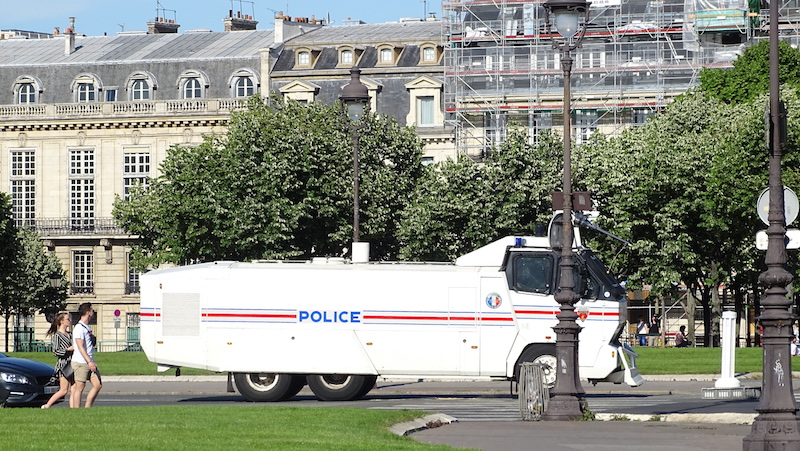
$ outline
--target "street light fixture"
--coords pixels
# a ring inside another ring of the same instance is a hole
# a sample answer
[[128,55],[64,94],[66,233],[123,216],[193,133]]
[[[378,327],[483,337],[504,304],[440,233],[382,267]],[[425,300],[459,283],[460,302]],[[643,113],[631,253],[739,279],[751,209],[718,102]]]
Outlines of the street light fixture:
[[49,275],[48,278],[50,285],[51,288],[56,289],[61,288],[62,278],[63,277],[61,273],[57,271],[55,271]]
[[350,71],[351,77],[350,82],[342,88],[340,99],[344,105],[348,119],[347,124],[351,131],[353,152],[353,199],[354,203],[353,218],[353,235],[352,262],[364,262],[368,261],[369,247],[368,243],[360,243],[360,230],[359,211],[360,207],[359,196],[359,130],[365,126],[364,117],[369,114],[370,98],[368,88],[360,81],[360,68],[353,66]]
[[559,289],[554,298],[560,305],[560,311],[556,316],[558,323],[553,329],[556,333],[556,343],[557,377],[548,405],[542,416],[542,420],[563,421],[579,419],[583,417],[584,393],[580,382],[578,356],[578,335],[580,331],[574,305],[581,298],[574,290],[574,272],[572,205],[571,170],[571,113],[570,76],[573,62],[572,51],[579,47],[585,33],[588,20],[589,3],[581,0],[547,0],[544,4],[546,32],[551,36],[553,48],[560,51],[561,66],[564,75],[563,94],[563,159],[563,210]]
[[790,344],[793,335],[792,328],[793,317],[789,311],[792,302],[787,296],[786,286],[792,281],[792,276],[786,269],[787,258],[785,237],[786,229],[784,194],[781,171],[781,161],[784,143],[782,137],[785,131],[785,112],[780,101],[779,70],[779,4],[773,0],[770,4],[770,46],[769,50],[770,68],[769,163],[769,180],[768,245],[765,260],[768,269],[760,275],[759,281],[766,286],[765,295],[761,302],[762,310],[758,319],[763,327],[763,367],[762,394],[756,410],[760,413],[753,422],[750,434],[743,439],[743,450],[748,451],[800,449],[800,422],[797,417],[798,408],[794,398]]

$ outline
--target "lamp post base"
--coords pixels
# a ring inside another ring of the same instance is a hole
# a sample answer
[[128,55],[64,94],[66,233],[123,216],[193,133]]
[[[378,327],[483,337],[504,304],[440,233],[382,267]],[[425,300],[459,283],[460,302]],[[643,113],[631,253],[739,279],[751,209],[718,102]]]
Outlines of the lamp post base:
[[793,451],[800,450],[800,424],[795,413],[791,412],[771,412],[759,414],[752,425],[751,433],[743,439],[743,451]]
[[546,411],[542,415],[542,420],[547,421],[573,421],[583,419],[582,401],[578,394],[573,394],[558,394],[553,396],[548,402]]

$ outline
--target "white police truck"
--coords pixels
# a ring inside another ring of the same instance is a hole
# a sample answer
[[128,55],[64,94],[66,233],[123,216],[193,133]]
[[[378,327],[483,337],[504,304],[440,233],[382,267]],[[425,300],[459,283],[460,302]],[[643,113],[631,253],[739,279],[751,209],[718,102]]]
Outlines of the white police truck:
[[[377,378],[400,378],[517,379],[522,362],[545,362],[551,369],[545,372],[546,383],[555,383],[555,326],[559,306],[553,298],[558,282],[560,254],[550,247],[548,238],[508,236],[462,256],[453,263],[352,262],[333,258],[300,261],[215,262],[150,271],[141,277],[141,344],[148,358],[162,369],[188,367],[231,373],[239,392],[250,401],[280,401],[294,396],[307,384],[320,400],[350,400],[362,397],[374,387]],[[627,322],[627,304],[624,291],[591,250],[582,247],[576,228],[575,251],[582,299],[575,306],[582,330],[579,336],[579,372],[591,382],[605,381],[636,386],[644,382],[635,365],[636,353],[619,341]]]

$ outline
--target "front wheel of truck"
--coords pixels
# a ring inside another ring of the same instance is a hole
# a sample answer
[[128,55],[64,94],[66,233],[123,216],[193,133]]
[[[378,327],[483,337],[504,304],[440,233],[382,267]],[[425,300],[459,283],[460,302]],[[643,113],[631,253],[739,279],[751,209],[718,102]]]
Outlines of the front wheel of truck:
[[305,379],[301,376],[278,373],[234,373],[234,380],[239,393],[247,400],[253,402],[270,402],[281,401],[292,397],[298,393],[305,384]]

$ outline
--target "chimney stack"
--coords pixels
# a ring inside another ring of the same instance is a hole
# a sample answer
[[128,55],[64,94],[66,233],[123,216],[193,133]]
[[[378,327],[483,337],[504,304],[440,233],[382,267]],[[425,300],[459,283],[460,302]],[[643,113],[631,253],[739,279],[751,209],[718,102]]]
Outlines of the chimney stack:
[[75,26],[75,17],[70,17],[70,25],[65,34],[65,56],[71,55],[76,49]]
[[148,34],[176,33],[178,32],[180,25],[175,23],[175,20],[168,19],[161,17],[156,17],[154,21],[146,23],[148,30]]
[[234,11],[229,9],[229,17],[223,19],[224,25],[224,31],[228,32],[231,31],[235,31],[256,30],[258,22],[254,20],[253,16],[243,14],[239,10],[234,16]]

